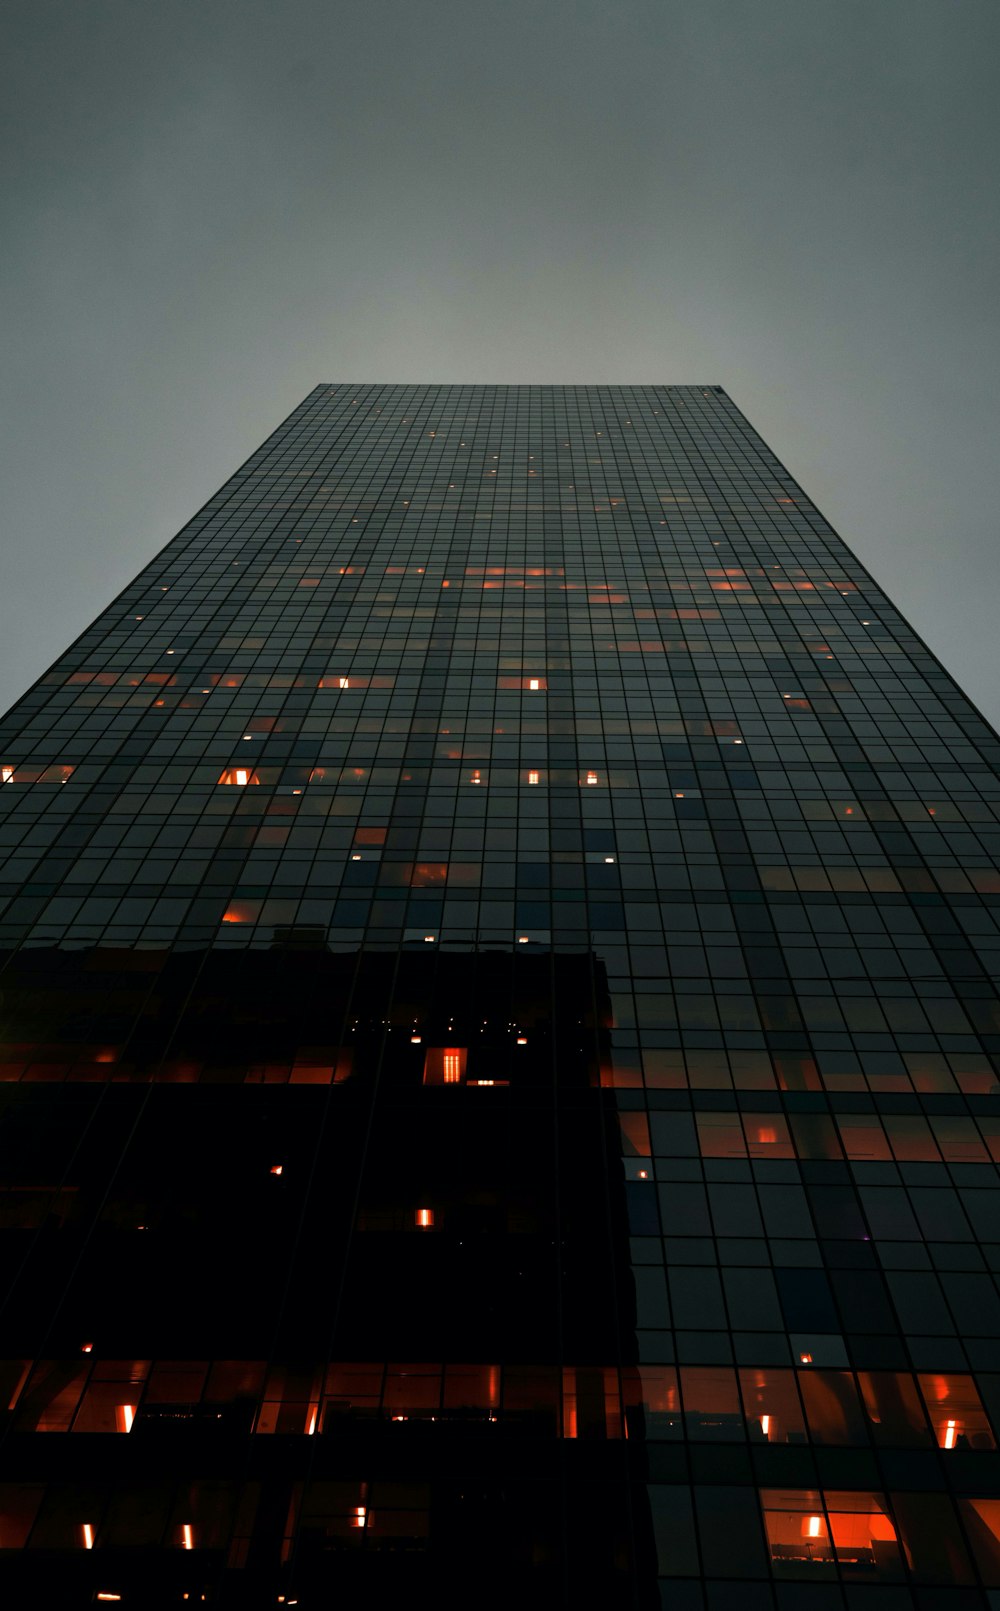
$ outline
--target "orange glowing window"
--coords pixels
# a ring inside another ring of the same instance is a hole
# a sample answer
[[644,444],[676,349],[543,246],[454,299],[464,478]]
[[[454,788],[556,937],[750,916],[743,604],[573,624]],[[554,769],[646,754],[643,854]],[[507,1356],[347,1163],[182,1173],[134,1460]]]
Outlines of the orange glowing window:
[[828,1528],[819,1492],[814,1490],[763,1490],[762,1497],[766,1532],[772,1561],[776,1570],[791,1576],[799,1575],[803,1567],[811,1564],[832,1562],[833,1557]]
[[938,1447],[946,1450],[961,1449],[993,1450],[996,1446],[991,1427],[971,1376],[954,1373],[919,1374],[918,1379]]
[[779,1114],[758,1114],[744,1113],[743,1122],[749,1155],[753,1157],[794,1158],[795,1152],[785,1119]]
[[457,1085],[463,1083],[466,1075],[467,1049],[455,1047],[431,1047],[426,1051],[423,1081],[424,1085]]
[[520,690],[530,692],[546,691],[548,686],[547,677],[540,675],[530,674],[528,675],[503,675],[498,678],[498,688],[509,690]]
[[418,1229],[434,1228],[434,1212],[432,1208],[419,1208],[415,1210],[415,1224]]
[[587,786],[592,786],[597,785],[599,780],[598,773],[595,771],[587,771],[584,781]]
[[880,1495],[867,1493],[826,1491],[824,1495],[833,1543],[837,1559],[842,1567],[874,1570],[879,1577],[898,1578],[901,1574],[896,1530],[884,1508],[884,1501]]
[[233,899],[229,904],[223,915],[222,921],[227,924],[246,923],[255,922],[259,915],[263,902],[259,900],[247,900]]
[[260,784],[260,778],[257,772],[251,768],[244,766],[234,766],[224,770],[217,781],[219,785],[247,786]]
[[618,1116],[621,1133],[623,1155],[629,1157],[639,1156],[648,1157],[651,1153],[648,1120],[646,1114],[641,1112],[620,1112]]
[[385,845],[387,827],[358,827],[355,832],[353,841],[355,845],[372,847]]
[[527,781],[529,785],[538,785],[540,781],[540,772],[537,770],[529,770],[527,774]]
[[51,765],[43,767],[22,765],[14,763],[2,763],[0,767],[0,783],[26,784],[31,783],[66,783],[74,770],[74,766]]
[[806,1429],[793,1370],[779,1368],[747,1367],[737,1371],[747,1427],[751,1440],[773,1443],[805,1443]]
[[445,883],[448,871],[448,863],[420,863],[413,866],[410,882],[413,887],[441,886]]

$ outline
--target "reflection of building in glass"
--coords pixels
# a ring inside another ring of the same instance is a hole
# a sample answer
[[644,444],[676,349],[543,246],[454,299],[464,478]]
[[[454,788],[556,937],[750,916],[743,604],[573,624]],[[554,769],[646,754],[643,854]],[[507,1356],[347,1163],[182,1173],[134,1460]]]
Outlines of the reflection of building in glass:
[[319,387],[0,725],[0,1245],[4,1258],[0,1580],[11,1604],[405,1604],[744,1611],[984,1611],[1000,1593],[1000,1106],[998,1102],[996,739],[731,403],[716,387]]

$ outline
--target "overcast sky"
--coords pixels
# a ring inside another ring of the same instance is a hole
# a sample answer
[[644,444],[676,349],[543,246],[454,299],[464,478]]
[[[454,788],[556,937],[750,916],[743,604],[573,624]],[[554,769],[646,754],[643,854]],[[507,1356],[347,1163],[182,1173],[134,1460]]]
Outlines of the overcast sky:
[[708,383],[724,386],[986,714],[1000,721],[998,472],[1000,17],[999,0],[134,0],[5,0],[0,11],[4,181],[3,546],[0,552],[0,708],[16,698],[318,380]]

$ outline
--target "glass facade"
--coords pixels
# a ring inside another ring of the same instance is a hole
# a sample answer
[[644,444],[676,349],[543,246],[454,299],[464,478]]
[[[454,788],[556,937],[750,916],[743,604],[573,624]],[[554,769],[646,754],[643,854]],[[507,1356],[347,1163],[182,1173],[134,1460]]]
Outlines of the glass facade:
[[319,386],[0,723],[0,1253],[3,1263],[0,1591],[10,1605],[599,1607],[636,1611],[983,1611],[1000,1608],[1000,1021],[997,990],[998,740],[720,387]]

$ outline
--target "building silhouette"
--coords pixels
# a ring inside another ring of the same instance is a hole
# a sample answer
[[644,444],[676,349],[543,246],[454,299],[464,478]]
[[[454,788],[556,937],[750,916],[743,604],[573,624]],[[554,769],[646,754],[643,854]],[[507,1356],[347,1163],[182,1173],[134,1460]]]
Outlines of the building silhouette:
[[713,386],[363,386],[320,385],[0,723],[0,1372],[0,1589],[5,1605],[605,1607],[619,1611],[995,1611],[1000,1602],[1000,1266],[997,738],[722,390]]

